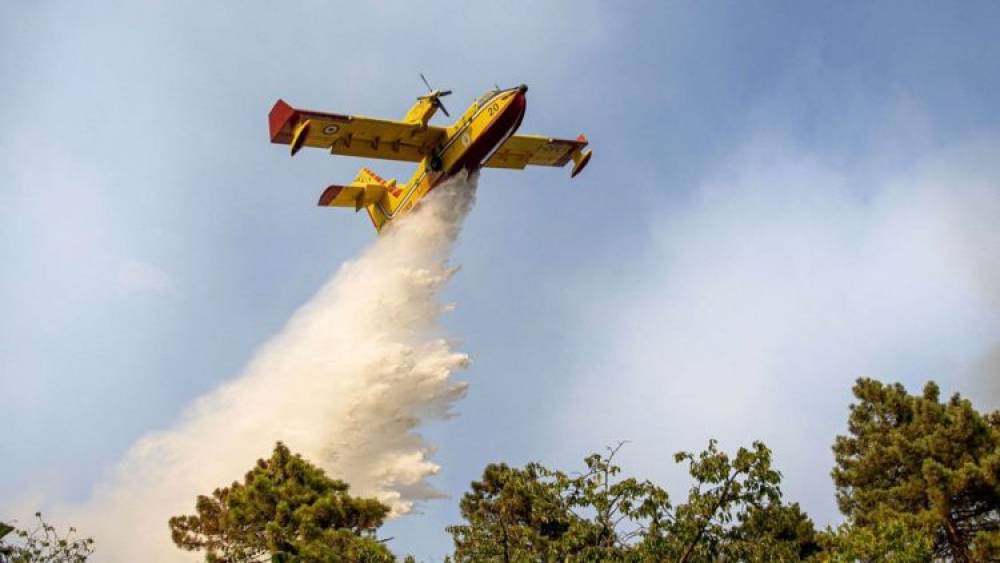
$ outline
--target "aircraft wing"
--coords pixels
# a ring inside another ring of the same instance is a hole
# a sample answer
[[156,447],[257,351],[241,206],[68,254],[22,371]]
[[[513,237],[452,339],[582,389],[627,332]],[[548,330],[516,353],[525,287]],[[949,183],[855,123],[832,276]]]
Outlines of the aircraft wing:
[[485,163],[484,167],[522,169],[529,165],[553,166],[560,167],[573,160],[574,154],[580,155],[583,148],[589,144],[585,136],[581,135],[575,140],[558,139],[532,135],[514,135],[503,144]]
[[277,100],[269,115],[269,130],[272,143],[289,144],[293,155],[304,146],[328,150],[330,154],[416,162],[420,161],[445,133],[444,128],[357,116],[328,113],[293,108],[282,100]]

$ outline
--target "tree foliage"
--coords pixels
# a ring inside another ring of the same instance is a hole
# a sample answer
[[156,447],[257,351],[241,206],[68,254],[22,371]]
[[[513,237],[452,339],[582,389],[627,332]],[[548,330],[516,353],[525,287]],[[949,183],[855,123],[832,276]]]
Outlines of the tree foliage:
[[0,563],[39,563],[43,562],[82,563],[94,552],[94,541],[90,538],[75,538],[76,529],[71,527],[61,535],[55,527],[45,522],[40,513],[35,512],[36,524],[30,528],[20,529],[13,525],[0,522]]
[[770,450],[762,442],[754,442],[751,448],[740,448],[733,458],[718,450],[715,441],[711,441],[707,449],[696,456],[691,453],[679,453],[674,458],[679,462],[687,462],[694,482],[685,503],[678,506],[670,525],[658,541],[663,546],[652,553],[658,557],[679,561],[740,560],[762,560],[797,561],[810,555],[816,550],[814,524],[796,505],[783,505],[780,487],[781,474],[773,468]]
[[817,550],[813,524],[795,505],[788,506],[781,503],[780,474],[771,467],[770,450],[758,442],[750,449],[741,448],[733,459],[719,449],[714,441],[700,454],[682,452],[676,455],[677,462],[687,462],[694,483],[685,502],[673,508],[666,491],[649,481],[618,477],[621,470],[613,461],[618,448],[611,448],[605,456],[594,454],[585,459],[586,471],[572,476],[534,462],[520,469],[501,464],[491,464],[462,500],[460,507],[465,524],[448,527],[455,545],[455,561],[618,561],[801,560]]
[[199,496],[196,505],[197,515],[174,516],[169,522],[173,541],[186,550],[206,550],[206,561],[231,563],[258,561],[358,561],[371,562],[394,561],[394,557],[384,545],[375,539],[375,532],[382,524],[389,508],[377,500],[353,497],[348,494],[348,484],[327,477],[323,471],[290,452],[280,441],[269,460],[259,460],[254,468],[246,474],[244,482],[215,490],[211,496]]
[[885,563],[922,563],[933,560],[933,543],[930,536],[900,520],[880,520],[875,526],[857,526],[845,523],[834,529],[828,529],[818,537],[822,547],[820,560],[835,563],[874,562]]
[[836,464],[832,474],[837,490],[837,501],[851,528],[851,534],[841,534],[850,545],[867,538],[876,551],[895,542],[896,550],[905,548],[904,539],[919,551],[921,545],[929,543],[932,557],[958,561],[997,560],[1000,556],[1000,414],[982,415],[957,394],[946,402],[940,402],[938,385],[927,383],[921,396],[909,395],[901,384],[887,385],[871,379],[859,379],[853,390],[858,402],[851,406],[848,424],[849,435],[837,437],[834,446]]
[[472,490],[461,499],[460,510],[467,524],[448,527],[456,547],[454,557],[456,561],[500,560],[504,561],[547,560],[606,560],[616,558],[644,528],[636,525],[626,529],[626,522],[632,524],[642,519],[658,519],[669,505],[666,493],[652,483],[631,478],[616,479],[621,469],[612,463],[617,447],[604,456],[595,454],[585,459],[586,472],[572,476],[536,463],[530,463],[522,469],[512,468],[504,464],[491,464],[485,469],[482,480],[472,483]]
[[[615,459],[623,444],[584,458],[583,471],[569,473],[534,462],[518,468],[502,463],[489,464],[460,500],[461,523],[447,528],[455,548],[448,562],[607,561],[738,562],[851,562],[1000,561],[1000,413],[981,415],[960,395],[942,403],[937,385],[929,382],[920,396],[910,396],[902,386],[861,378],[853,389],[858,402],[850,407],[847,435],[835,438],[833,478],[839,505],[847,520],[819,533],[798,504],[784,503],[781,488],[782,474],[773,466],[771,451],[760,441],[729,455],[712,440],[702,452],[678,452],[674,461],[685,465],[692,481],[682,502],[674,502],[658,483],[625,476]],[[330,478],[279,443],[270,460],[261,460],[243,481],[198,498],[196,515],[176,517],[169,521],[174,540],[181,548],[206,550],[209,561],[393,561],[392,553],[374,537],[389,509],[375,500],[350,497],[347,485]]]

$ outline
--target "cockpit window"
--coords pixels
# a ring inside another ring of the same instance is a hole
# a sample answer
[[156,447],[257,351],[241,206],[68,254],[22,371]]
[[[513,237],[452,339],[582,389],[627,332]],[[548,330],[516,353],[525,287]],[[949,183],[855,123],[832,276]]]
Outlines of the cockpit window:
[[477,105],[481,107],[491,98],[497,94],[500,90],[492,90],[480,96],[476,101]]

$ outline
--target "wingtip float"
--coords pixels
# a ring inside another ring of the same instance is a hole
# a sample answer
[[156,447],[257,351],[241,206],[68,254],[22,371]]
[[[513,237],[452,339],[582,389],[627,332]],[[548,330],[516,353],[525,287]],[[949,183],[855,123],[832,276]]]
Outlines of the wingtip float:
[[441,99],[452,92],[432,89],[428,83],[429,94],[420,96],[401,121],[387,120],[298,109],[279,99],[269,113],[269,130],[271,143],[287,144],[292,157],[304,147],[321,148],[337,155],[415,162],[417,167],[409,182],[400,186],[393,180],[386,181],[367,168],[362,168],[350,184],[329,186],[320,197],[319,206],[366,208],[377,231],[394,218],[410,210],[431,190],[462,170],[473,171],[483,168],[523,169],[529,165],[561,167],[572,161],[571,177],[577,176],[588,164],[592,155],[584,134],[572,140],[530,135],[516,135],[526,109],[526,85],[488,91],[474,101],[452,125],[445,127],[429,125],[429,121],[438,110],[448,115]]

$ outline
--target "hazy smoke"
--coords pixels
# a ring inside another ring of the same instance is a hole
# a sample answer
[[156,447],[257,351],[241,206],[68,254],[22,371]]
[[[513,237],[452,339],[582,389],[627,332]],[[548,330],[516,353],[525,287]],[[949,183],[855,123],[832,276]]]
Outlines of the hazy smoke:
[[[627,463],[637,475],[658,475],[667,483],[685,483],[687,478],[669,455],[679,449],[699,450],[712,437],[733,448],[759,438],[768,444],[785,476],[782,486],[787,498],[800,502],[820,526],[840,519],[829,474],[833,461],[830,446],[836,436],[844,434],[853,383],[858,376],[903,383],[910,392],[919,393],[928,379],[938,381],[945,398],[958,390],[980,408],[1000,407],[1000,228],[1000,138],[957,144],[899,164],[845,166],[779,140],[759,139],[719,167],[692,195],[675,207],[665,206],[652,228],[651,245],[627,274],[581,276],[601,283],[572,289],[574,295],[592,296],[575,348],[584,352],[563,405],[562,424],[551,431],[565,450],[587,452],[595,439],[608,443],[625,436],[643,451]],[[860,162],[883,162],[881,154],[871,154]],[[635,280],[618,292],[620,279]]]
[[442,335],[437,319],[448,308],[434,301],[435,294],[455,272],[446,265],[449,252],[474,197],[476,178],[461,178],[437,188],[418,210],[397,222],[355,261],[345,264],[331,279],[250,362],[243,374],[195,403],[173,430],[149,435],[134,445],[109,479],[97,487],[89,503],[70,512],[77,526],[96,537],[100,561],[175,561],[184,556],[170,541],[167,520],[172,515],[193,512],[195,497],[241,478],[257,458],[268,456],[277,439],[351,485],[353,493],[377,496],[392,506],[394,515],[408,512],[417,501],[437,495],[425,480],[439,469],[428,457],[433,448],[414,430],[424,420],[448,417],[451,405],[465,393],[465,384],[450,379],[451,373],[468,365],[467,355],[456,352]]

